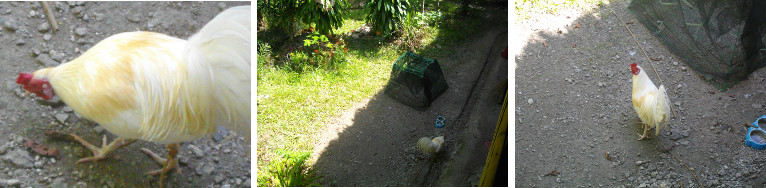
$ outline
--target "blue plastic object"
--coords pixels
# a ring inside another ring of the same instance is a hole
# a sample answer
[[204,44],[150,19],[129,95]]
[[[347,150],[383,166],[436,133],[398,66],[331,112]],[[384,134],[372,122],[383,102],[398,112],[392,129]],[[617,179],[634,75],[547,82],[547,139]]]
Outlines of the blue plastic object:
[[436,118],[435,125],[435,127],[440,128],[444,127],[446,118],[440,115]]
[[745,141],[746,141],[746,145],[759,150],[766,148],[766,131],[764,130],[763,130],[761,126],[766,126],[766,115],[763,115],[751,124],[755,126],[756,127],[752,127],[748,128],[748,130]]

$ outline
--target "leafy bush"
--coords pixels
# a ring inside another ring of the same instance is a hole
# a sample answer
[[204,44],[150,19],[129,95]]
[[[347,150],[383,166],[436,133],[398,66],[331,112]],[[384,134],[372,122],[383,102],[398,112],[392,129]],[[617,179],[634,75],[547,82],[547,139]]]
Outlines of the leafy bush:
[[341,27],[343,23],[343,19],[342,17],[344,13],[348,8],[348,3],[343,0],[321,0],[323,3],[319,3],[313,0],[305,0],[301,5],[300,17],[301,17],[303,22],[310,25],[315,23],[316,29],[319,33],[326,34],[331,34],[333,29]]
[[345,41],[341,38],[328,37],[325,35],[314,32],[306,37],[304,41],[304,45],[296,51],[289,54],[288,68],[293,71],[302,72],[309,68],[319,67],[324,68],[333,69],[346,62],[347,50]]
[[382,32],[384,35],[388,35],[397,30],[400,29],[402,21],[406,19],[408,9],[410,5],[407,0],[370,0],[365,6],[366,11],[368,11],[368,15],[366,16],[365,21],[369,23],[378,34]]
[[318,182],[320,176],[317,175],[314,169],[309,168],[305,161],[309,158],[309,153],[288,152],[281,150],[275,151],[283,157],[277,160],[268,167],[267,172],[263,175],[258,177],[258,187],[271,186],[292,187],[321,186]]
[[258,64],[259,66],[271,64],[272,60],[271,55],[271,48],[269,44],[259,40],[257,41],[258,49],[257,58]]
[[342,26],[343,21],[342,17],[349,4],[344,0],[311,0],[258,0],[259,11],[263,11],[266,21],[271,28],[278,28],[286,32],[291,36],[294,35],[302,24],[315,24],[318,31],[323,34],[332,33],[332,29]]

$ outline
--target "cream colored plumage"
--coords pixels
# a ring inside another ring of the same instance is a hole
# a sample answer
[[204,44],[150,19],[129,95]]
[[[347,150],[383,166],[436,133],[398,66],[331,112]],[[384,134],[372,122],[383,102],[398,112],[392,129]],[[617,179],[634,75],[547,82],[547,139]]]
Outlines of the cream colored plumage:
[[[104,39],[76,59],[56,67],[45,68],[34,72],[32,76],[21,74],[16,83],[24,84],[26,89],[48,100],[53,93],[79,114],[102,125],[105,129],[120,137],[109,145],[99,148],[91,145],[75,135],[75,139],[93,151],[94,157],[82,159],[77,163],[103,159],[108,153],[137,139],[153,142],[168,144],[173,160],[177,151],[178,143],[198,139],[215,131],[217,126],[221,125],[249,138],[250,134],[250,6],[240,6],[225,10],[210,21],[196,34],[185,40],[154,32],[129,32],[117,34]],[[176,161],[166,161],[161,172],[154,172],[163,174],[172,168]]]
[[642,68],[634,63],[635,64],[631,64],[631,70],[633,74],[633,83],[632,102],[635,110],[644,125],[644,134],[638,139],[641,140],[647,137],[647,131],[651,128],[655,128],[655,135],[658,135],[660,130],[664,127],[668,125],[669,121],[670,106],[670,102],[667,96],[666,90],[664,86],[657,88],[647,75]]
[[433,139],[426,137],[420,138],[418,142],[418,150],[424,153],[425,154],[426,153],[439,152],[440,151],[442,147],[444,142],[444,136],[440,136]]

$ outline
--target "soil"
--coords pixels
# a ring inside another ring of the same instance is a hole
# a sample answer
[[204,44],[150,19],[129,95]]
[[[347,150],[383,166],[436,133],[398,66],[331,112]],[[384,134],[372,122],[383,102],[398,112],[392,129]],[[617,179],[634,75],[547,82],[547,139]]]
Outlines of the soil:
[[[103,134],[111,141],[115,136],[94,123],[84,119],[60,102],[47,102],[31,97],[27,97],[14,81],[20,72],[30,72],[48,66],[53,66],[74,59],[102,39],[118,33],[138,30],[158,32],[181,38],[187,38],[224,9],[240,5],[249,5],[251,2],[48,2],[59,25],[59,30],[53,32],[39,2],[2,2],[0,6],[0,43],[4,44],[0,53],[0,78],[5,79],[0,87],[0,140],[5,141],[0,147],[0,186],[37,187],[158,187],[159,176],[146,175],[148,171],[162,168],[138,149],[145,147],[165,157],[166,151],[164,145],[141,141],[116,151],[113,156],[101,161],[78,164],[73,163],[80,158],[92,156],[91,152],[77,143],[46,137],[44,129],[52,129],[67,133],[74,133],[93,143],[99,143]],[[237,136],[227,139],[215,139],[207,138],[182,144],[179,153],[181,174],[171,173],[165,182],[170,187],[250,187],[250,169],[249,140]],[[38,143],[57,148],[61,158],[41,156],[21,146],[24,138],[34,139]],[[218,136],[226,136],[228,131],[222,131]]]
[[[459,45],[451,47],[429,46],[439,48],[454,49],[454,53],[441,57],[426,57],[438,60],[449,87],[447,91],[435,100],[430,107],[422,111],[408,107],[385,95],[382,90],[371,97],[358,103],[335,118],[321,132],[312,157],[316,169],[323,178],[321,183],[325,186],[477,186],[488,151],[483,145],[483,141],[491,140],[500,110],[505,92],[508,66],[508,60],[499,56],[507,45],[507,8],[478,7],[481,16],[487,20],[478,33],[471,33],[470,39]],[[429,154],[421,154],[416,148],[416,144],[421,137],[431,137],[444,136],[445,142],[441,152]],[[435,128],[434,120],[440,115],[446,118],[444,128]]]
[[[588,11],[578,9],[560,10],[558,14],[534,14],[519,24],[512,36],[518,36],[518,48],[514,48],[516,64],[511,65],[511,72],[515,72],[515,186],[524,187],[763,187],[766,180],[763,176],[766,153],[744,145],[746,126],[765,113],[763,107],[766,102],[766,69],[757,70],[745,80],[722,92],[684,62],[669,52],[627,9],[628,1],[613,1]],[[629,67],[630,63],[639,63],[656,85],[665,84],[675,115],[670,120],[670,126],[642,141],[637,141],[643,128],[631,102],[632,78]],[[661,59],[655,62],[648,60],[618,17],[627,22],[627,26],[650,57]]]

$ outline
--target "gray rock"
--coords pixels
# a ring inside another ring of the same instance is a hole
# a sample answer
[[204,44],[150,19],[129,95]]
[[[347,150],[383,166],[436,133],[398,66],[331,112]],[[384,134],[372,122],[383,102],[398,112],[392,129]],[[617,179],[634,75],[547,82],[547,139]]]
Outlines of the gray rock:
[[3,23],[3,27],[8,30],[11,31],[16,31],[19,27],[18,21],[15,19],[11,18],[4,21],[6,22]]
[[138,23],[140,20],[140,18],[138,14],[132,14],[127,16],[127,20],[133,23]]
[[225,153],[230,153],[231,151],[231,150],[227,148],[222,151]]
[[68,114],[62,113],[58,113],[60,114],[56,114],[55,117],[58,122],[64,124],[68,118],[69,116]]
[[225,184],[220,187],[222,188],[231,188],[231,185],[229,184]]
[[44,33],[50,30],[50,24],[47,22],[45,22],[43,23],[39,25],[38,24],[37,30],[42,33]]
[[22,149],[16,149],[7,153],[6,155],[2,156],[2,160],[10,163],[16,166],[17,167],[29,168],[33,167],[33,164],[32,159],[27,151]]
[[81,37],[86,35],[87,33],[87,28],[83,27],[79,27],[75,29],[74,32],[76,35]]
[[103,134],[103,133],[105,130],[102,126],[98,125],[99,126],[95,126],[93,129],[93,131],[99,134]]
[[67,187],[67,185],[65,181],[65,178],[61,177],[60,177],[53,179],[51,185],[50,183],[50,187]]
[[189,157],[184,156],[180,155],[177,156],[178,158],[179,165],[187,166],[189,161]]
[[62,60],[64,55],[63,53],[58,53],[54,50],[50,50],[48,54],[49,54],[49,55],[53,60],[57,61],[57,62]]
[[17,40],[16,40],[15,44],[20,46],[25,44],[25,41],[23,39],[19,39]]
[[21,181],[17,179],[10,179],[6,180],[4,179],[0,179],[0,186],[7,187],[15,187],[20,185],[21,183]]
[[62,111],[67,112],[72,112],[73,111],[70,107],[66,106],[62,108]]
[[189,144],[191,145],[187,146],[190,148],[194,155],[198,158],[200,158],[204,156],[204,152],[199,148],[197,146]]
[[37,168],[42,168],[44,164],[43,161],[36,161],[38,162],[34,162],[34,167]]
[[244,182],[244,186],[247,187],[251,187],[251,182],[250,178],[246,179]]
[[75,184],[74,187],[77,188],[86,188],[88,187],[87,183],[83,182],[79,182]]
[[527,101],[529,105],[530,103],[530,105],[534,103],[534,100],[533,99],[528,99]]
[[212,164],[208,164],[204,166],[202,170],[204,174],[211,175],[213,173],[214,169],[213,165]]
[[221,183],[224,179],[223,175],[216,175],[214,178],[215,182],[217,183]]
[[52,37],[53,36],[49,33],[47,33],[43,35],[43,39],[46,41],[50,40]]
[[752,103],[752,107],[756,108],[757,109],[758,109],[762,108],[762,105],[757,103],[754,103],[753,105]]
[[218,8],[222,10],[226,8],[226,4],[223,2],[221,2],[217,4],[218,6]]
[[41,54],[36,57],[35,62],[41,65],[48,67],[53,67],[58,65],[58,62],[54,61],[48,54]]

